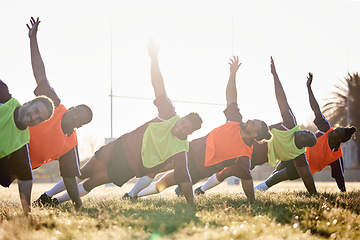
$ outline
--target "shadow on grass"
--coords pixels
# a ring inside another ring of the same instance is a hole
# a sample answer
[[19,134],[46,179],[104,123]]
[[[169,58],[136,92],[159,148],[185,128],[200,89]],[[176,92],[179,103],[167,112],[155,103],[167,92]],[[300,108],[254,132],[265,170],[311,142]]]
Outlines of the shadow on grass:
[[[158,233],[162,235],[167,235],[175,232],[191,223],[197,224],[200,220],[195,215],[197,210],[186,203],[184,203],[177,201],[173,202],[168,200],[160,199],[153,200],[151,199],[141,199],[137,201],[123,200],[108,200],[100,202],[94,202],[90,204],[84,204],[88,206],[85,208],[78,214],[97,219],[97,223],[96,227],[99,231],[116,225],[150,233]],[[73,208],[71,204],[64,204],[60,207],[62,211],[73,212]]]

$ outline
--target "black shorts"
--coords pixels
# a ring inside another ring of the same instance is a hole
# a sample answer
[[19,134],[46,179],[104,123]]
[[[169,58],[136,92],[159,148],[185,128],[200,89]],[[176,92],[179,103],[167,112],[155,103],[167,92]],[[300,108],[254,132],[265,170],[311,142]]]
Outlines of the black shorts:
[[28,143],[18,150],[14,152],[7,156],[0,159],[0,184],[4,187],[9,187],[12,182],[16,179],[23,180],[23,181],[32,180],[33,178],[28,148]]
[[300,175],[299,175],[294,163],[294,161],[287,161],[285,162],[286,166],[286,169],[287,175],[290,181],[291,180],[295,180],[300,178]]
[[287,161],[283,161],[280,163],[285,164],[286,164],[286,170],[289,180],[293,180],[301,178],[296,168],[296,166],[299,167],[303,167],[308,165],[308,163],[306,159],[306,155],[304,154],[298,155],[295,159]]
[[[108,161],[107,168],[108,176],[111,182],[115,184],[120,187],[125,183],[132,178],[136,176],[134,172],[131,168],[125,155],[123,148],[121,143],[114,148],[109,148],[112,150]],[[107,149],[103,148],[105,149],[98,149],[104,151]]]
[[344,178],[344,174],[343,159],[341,156],[340,158],[335,161],[331,163],[330,162],[331,170],[331,174],[332,178],[338,179],[340,178]]

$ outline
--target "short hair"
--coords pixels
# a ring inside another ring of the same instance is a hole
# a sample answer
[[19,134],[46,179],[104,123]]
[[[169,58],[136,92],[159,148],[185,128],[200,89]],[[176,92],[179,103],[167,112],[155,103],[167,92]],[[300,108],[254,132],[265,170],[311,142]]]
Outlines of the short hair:
[[261,141],[265,139],[265,140],[269,140],[272,136],[267,125],[264,121],[261,121],[261,128],[257,133],[257,137],[255,137],[256,142],[257,141]]
[[203,122],[201,118],[197,113],[193,112],[190,113],[184,117],[188,119],[192,122],[193,127],[192,132],[193,132],[201,128],[201,125]]
[[90,107],[84,104],[79,105],[77,106],[84,107],[86,112],[87,112],[89,117],[85,123],[83,124],[85,124],[89,123],[92,119],[93,115],[93,113]]
[[352,135],[357,131],[356,127],[352,126],[353,127],[345,127],[344,130],[344,136],[342,140],[341,141],[341,142],[345,142],[349,141]]
[[36,103],[39,102],[43,103],[46,108],[50,113],[49,117],[46,119],[44,120],[47,120],[51,118],[53,114],[54,110],[54,104],[52,100],[48,97],[44,95],[40,95],[42,96],[37,96],[36,98],[31,101],[27,102],[31,105]]

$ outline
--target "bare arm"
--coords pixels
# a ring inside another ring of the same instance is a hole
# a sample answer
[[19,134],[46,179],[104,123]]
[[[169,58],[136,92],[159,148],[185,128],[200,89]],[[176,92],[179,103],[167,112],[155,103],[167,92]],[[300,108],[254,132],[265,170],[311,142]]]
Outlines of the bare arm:
[[64,176],[63,181],[68,194],[70,197],[74,205],[77,210],[81,209],[82,205],[82,202],[79,195],[78,186],[75,177],[69,178],[65,178]]
[[253,183],[253,180],[251,179],[247,180],[241,180],[241,183],[245,194],[247,198],[250,202],[253,202],[255,199]]
[[307,78],[307,86],[308,90],[309,98],[310,105],[315,115],[321,113],[321,111],[317,101],[316,100],[311,87],[313,76],[312,72],[311,74],[310,72],[309,75]]
[[148,53],[150,57],[151,61],[151,77],[152,85],[154,89],[155,95],[156,98],[166,93],[164,84],[163,77],[160,70],[158,60],[158,54],[159,48],[152,39],[150,39],[147,47],[148,49]]
[[276,71],[274,62],[272,56],[271,58],[271,72],[273,76],[274,80],[275,93],[279,108],[281,112],[281,113],[290,109],[290,107],[288,104],[286,96],[281,83],[279,79],[278,75]]
[[192,205],[194,204],[194,198],[192,188],[192,183],[190,182],[182,182],[184,183],[179,183],[179,185],[188,203]]
[[237,102],[237,97],[236,78],[236,73],[239,68],[241,64],[239,61],[238,56],[233,56],[233,59],[230,59],[231,63],[229,63],[230,67],[230,74],[226,90],[226,94],[227,106],[234,102]]
[[39,18],[35,20],[32,16],[30,20],[31,26],[31,27],[27,24],[26,24],[29,30],[29,33],[28,33],[30,40],[31,60],[33,72],[35,78],[38,85],[43,81],[47,79],[46,76],[45,67],[40,54],[38,46],[37,37],[37,33],[38,27],[40,23]]

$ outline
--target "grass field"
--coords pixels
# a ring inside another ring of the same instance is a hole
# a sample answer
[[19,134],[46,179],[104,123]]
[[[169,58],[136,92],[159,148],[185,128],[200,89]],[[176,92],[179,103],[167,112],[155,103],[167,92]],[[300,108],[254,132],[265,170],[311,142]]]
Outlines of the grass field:
[[[170,188],[159,194],[140,199],[135,202],[128,200],[121,200],[121,195],[130,190],[133,184],[126,184],[122,188],[102,186],[94,190],[87,196],[83,198],[85,209],[80,212],[75,212],[70,202],[63,204],[58,208],[35,208],[29,217],[23,216],[20,206],[17,185],[13,184],[9,189],[0,188],[1,199],[0,226],[0,239],[131,239],[259,239],[360,239],[360,183],[346,182],[348,193],[339,193],[335,182],[315,182],[320,195],[309,198],[301,181],[281,183],[264,193],[256,193],[257,200],[253,204],[248,203],[239,185],[230,186],[225,183],[208,191],[205,195],[196,198],[196,210],[189,209],[184,199],[176,197],[173,192],[174,187]],[[54,184],[35,184],[33,188],[33,201],[46,190]]]

